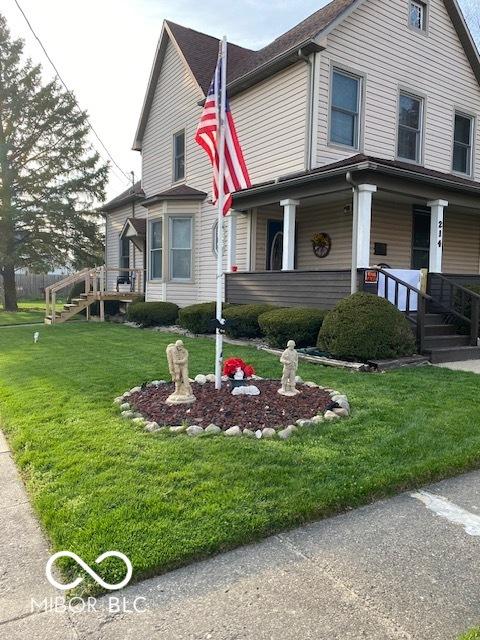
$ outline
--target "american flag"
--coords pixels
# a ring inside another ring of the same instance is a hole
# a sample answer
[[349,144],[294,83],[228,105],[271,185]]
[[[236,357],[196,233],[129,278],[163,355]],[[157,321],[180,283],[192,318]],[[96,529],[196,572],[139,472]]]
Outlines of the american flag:
[[[221,88],[223,57],[219,54],[217,65],[206,99],[203,112],[195,136],[195,141],[206,151],[213,168],[213,189],[214,203],[218,200],[219,190],[219,167],[220,163],[219,134],[219,128],[222,86]],[[227,214],[231,207],[232,201],[232,193],[251,186],[251,182],[237,134],[228,99],[226,97],[225,114],[225,146],[224,150],[225,158],[224,189],[225,199],[223,209],[223,215]]]

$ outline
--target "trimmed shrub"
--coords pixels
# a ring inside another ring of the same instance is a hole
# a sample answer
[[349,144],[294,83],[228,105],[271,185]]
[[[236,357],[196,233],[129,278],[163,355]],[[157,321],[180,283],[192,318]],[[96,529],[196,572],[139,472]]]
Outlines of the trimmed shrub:
[[262,334],[258,321],[259,316],[265,313],[277,309],[273,306],[269,305],[250,304],[248,305],[231,305],[225,310],[224,317],[228,322],[226,330],[226,334],[233,338],[253,338],[260,337]]
[[307,308],[282,308],[259,315],[258,322],[261,330],[265,337],[268,344],[274,347],[285,348],[288,340],[293,339],[296,343],[296,347],[308,347],[315,346],[320,328],[327,312],[323,310]]
[[179,308],[176,304],[168,302],[137,302],[128,304],[126,316],[128,321],[135,322],[146,327],[164,325],[173,325],[177,320]]
[[[187,306],[180,309],[178,316],[178,322],[180,326],[195,334],[205,333],[206,334],[210,334],[215,333],[215,329],[212,323],[216,316],[216,302],[207,302]],[[224,305],[222,309],[227,309],[231,305]]]
[[336,357],[345,358],[354,358],[363,361],[374,359],[386,359],[412,355],[417,351],[414,336],[408,321],[395,306],[383,298],[367,293],[359,292],[339,302],[333,310],[329,312],[318,335],[318,347]]

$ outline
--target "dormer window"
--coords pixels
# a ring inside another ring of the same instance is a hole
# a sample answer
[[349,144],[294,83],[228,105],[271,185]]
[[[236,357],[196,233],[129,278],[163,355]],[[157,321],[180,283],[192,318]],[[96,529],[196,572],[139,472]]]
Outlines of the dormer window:
[[409,11],[409,26],[420,31],[426,31],[426,26],[427,6],[425,3],[418,0],[410,0]]

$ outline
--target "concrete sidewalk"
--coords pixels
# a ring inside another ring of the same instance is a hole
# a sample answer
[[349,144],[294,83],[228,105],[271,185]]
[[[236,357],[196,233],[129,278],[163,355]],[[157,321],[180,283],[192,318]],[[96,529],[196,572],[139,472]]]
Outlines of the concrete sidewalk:
[[50,553],[33,516],[8,451],[0,452],[0,478],[2,485],[0,520],[0,640],[46,639],[145,640],[352,640],[362,638],[373,640],[454,640],[459,633],[480,622],[480,581],[478,577],[480,536],[467,534],[480,530],[480,471],[430,486],[428,492],[448,498],[452,514],[436,515],[419,499],[406,494],[291,531],[129,587],[112,595],[125,598],[126,607],[130,610],[138,597],[143,612],[110,612],[108,596],[98,600],[96,612],[67,614],[58,612],[30,613],[30,599],[58,595],[45,579],[44,568]]

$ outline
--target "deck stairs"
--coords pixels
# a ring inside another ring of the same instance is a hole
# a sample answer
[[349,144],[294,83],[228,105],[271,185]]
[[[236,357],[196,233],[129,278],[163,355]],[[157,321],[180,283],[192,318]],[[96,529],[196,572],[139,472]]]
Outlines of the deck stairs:
[[[84,311],[88,321],[91,316],[91,306],[95,303],[99,303],[101,322],[105,319],[104,305],[105,301],[112,300],[129,303],[134,299],[143,294],[143,277],[144,271],[140,269],[130,270],[113,268],[109,269],[105,266],[84,269],[65,278],[46,288],[45,292],[46,300],[46,307],[45,324],[51,325],[64,323]],[[79,282],[85,282],[84,292],[64,305],[61,311],[57,310],[56,305],[57,295],[62,291],[68,291]],[[128,279],[132,284],[116,286],[121,290],[109,291],[107,286],[108,282],[117,281],[117,275],[124,275],[121,271],[128,271]],[[107,278],[108,272],[115,272],[110,274],[112,278]]]

